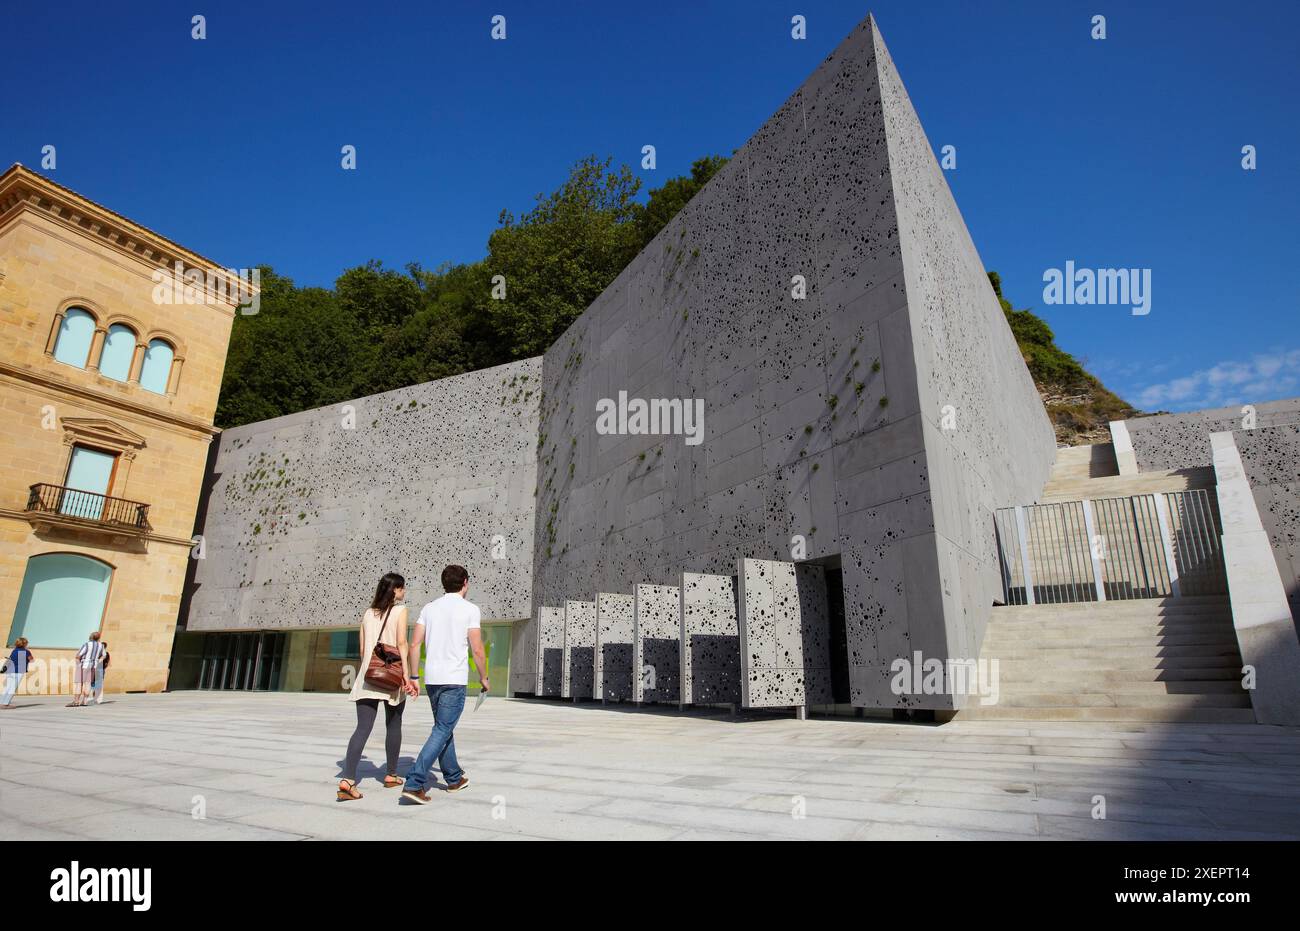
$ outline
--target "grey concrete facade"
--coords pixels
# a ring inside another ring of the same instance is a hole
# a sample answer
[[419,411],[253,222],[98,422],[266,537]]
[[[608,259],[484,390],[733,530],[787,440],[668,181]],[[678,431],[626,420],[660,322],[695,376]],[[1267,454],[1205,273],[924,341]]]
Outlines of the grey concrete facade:
[[[892,707],[889,663],[918,649],[939,659],[976,656],[998,582],[992,509],[1037,498],[1049,473],[1055,446],[1051,426],[928,143],[873,21],[867,19],[824,63],[545,354],[534,578],[535,607],[647,582],[675,586],[686,572],[731,574],[738,558],[838,560],[842,565],[852,702],[861,706]],[[702,444],[688,444],[682,435],[598,432],[597,404],[624,392],[628,398],[701,400],[705,414]],[[952,707],[948,696],[926,696],[935,708]]]
[[407,601],[414,609],[442,594],[440,572],[447,563],[462,563],[470,572],[472,597],[487,619],[519,619],[532,614],[531,577],[540,359],[531,359],[223,431],[209,487],[201,560],[197,564],[186,626],[190,631],[355,627],[384,571],[398,571],[408,579]]
[[[1264,527],[1243,459],[1236,444],[1237,435],[1226,431],[1211,434],[1221,520],[1224,560],[1230,593],[1233,622],[1244,665],[1243,676],[1249,674],[1251,703],[1260,724],[1300,725],[1300,642],[1284,586],[1273,559],[1269,536]],[[1294,459],[1288,465],[1291,472],[1295,470]]]
[[1300,625],[1300,425],[1290,425],[1233,431],[1234,444],[1238,450],[1244,471],[1285,592],[1293,619]]
[[1248,405],[1239,405],[1171,414],[1134,418],[1118,422],[1123,425],[1127,437],[1116,442],[1117,452],[1122,446],[1131,447],[1138,472],[1186,469],[1211,466],[1213,458],[1209,437],[1211,433],[1263,428],[1300,423],[1300,397]]

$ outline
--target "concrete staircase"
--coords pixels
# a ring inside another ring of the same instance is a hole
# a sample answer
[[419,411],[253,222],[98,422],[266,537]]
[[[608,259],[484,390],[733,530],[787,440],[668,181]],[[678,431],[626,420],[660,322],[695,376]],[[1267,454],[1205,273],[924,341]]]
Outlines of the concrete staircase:
[[[1204,595],[994,607],[983,643],[980,660],[998,660],[1000,695],[997,705],[983,706],[973,699],[960,716],[967,719],[1136,721],[1252,723],[1255,719],[1248,693],[1241,687],[1242,665],[1227,594]],[[1215,486],[1213,469],[1197,469],[1118,476],[1111,444],[1059,450],[1053,472],[1041,499],[1045,503],[1129,496]],[[1068,534],[1045,529],[1040,538],[1061,547]],[[1039,569],[1035,582],[1051,585],[1055,579],[1049,566]],[[1066,597],[1095,598],[1086,587]],[[1086,549],[1068,553],[1080,562],[1088,558]],[[1159,552],[1147,551],[1143,558],[1162,559]]]
[[1215,481],[1213,467],[1143,472],[1137,475],[1119,476],[1112,444],[1094,445],[1059,449],[1052,473],[1040,499],[1042,503],[1116,497],[1214,487]]
[[1249,695],[1241,686],[1241,661],[1226,595],[1172,598],[995,608],[985,638],[980,659],[999,662],[1000,703],[973,707],[961,713],[965,718],[1132,721],[1254,722]]

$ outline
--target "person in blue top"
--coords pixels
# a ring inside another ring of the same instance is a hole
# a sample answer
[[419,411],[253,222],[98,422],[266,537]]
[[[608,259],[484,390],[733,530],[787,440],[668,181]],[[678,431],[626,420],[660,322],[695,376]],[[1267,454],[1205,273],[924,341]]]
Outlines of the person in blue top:
[[11,702],[13,697],[33,658],[31,651],[27,649],[29,641],[25,638],[20,637],[15,642],[14,647],[5,662],[5,681],[2,695],[0,695],[0,709],[7,710],[12,707]]

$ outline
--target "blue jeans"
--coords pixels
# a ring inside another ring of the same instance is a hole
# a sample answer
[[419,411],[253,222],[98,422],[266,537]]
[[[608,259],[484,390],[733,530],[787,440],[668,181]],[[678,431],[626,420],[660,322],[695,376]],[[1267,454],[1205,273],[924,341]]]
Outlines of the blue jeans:
[[453,731],[463,710],[466,698],[466,685],[441,685],[427,684],[426,689],[434,714],[434,726],[429,736],[408,772],[404,789],[410,791],[423,789],[429,784],[429,772],[436,758],[444,780],[449,784],[458,781],[463,774],[455,754]]

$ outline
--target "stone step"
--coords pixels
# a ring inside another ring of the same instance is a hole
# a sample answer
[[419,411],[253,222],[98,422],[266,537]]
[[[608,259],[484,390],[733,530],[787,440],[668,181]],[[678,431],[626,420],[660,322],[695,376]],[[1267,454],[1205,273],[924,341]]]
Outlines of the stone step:
[[1145,707],[1166,709],[1172,711],[1196,708],[1250,708],[1250,696],[1243,692],[1232,694],[1162,694],[1063,692],[1039,693],[1008,693],[1004,685],[998,705],[1004,707],[1128,707],[1132,708]]
[[1214,482],[1214,473],[1211,467],[1200,467],[1181,470],[1154,470],[1131,475],[1084,475],[1077,466],[1050,478],[1047,487],[1055,485],[1076,484],[1112,488],[1158,484],[1179,485],[1194,487],[1203,487]]
[[1122,607],[1108,608],[1105,604],[1090,603],[1078,605],[1039,605],[1026,607],[994,608],[990,618],[990,625],[1023,622],[1067,622],[1079,624],[1104,623],[1114,620],[1138,619],[1156,621],[1164,619],[1199,619],[1210,620],[1231,618],[1231,609],[1225,605],[1205,605],[1171,608],[1142,609]]
[[1187,634],[1139,633],[1104,635],[1096,635],[1091,631],[1083,638],[1078,632],[1070,633],[1035,634],[1032,639],[1005,632],[987,635],[981,650],[988,656],[998,656],[1003,650],[1018,651],[1026,648],[1026,639],[1032,640],[1032,648],[1044,650],[1072,649],[1082,644],[1101,651],[1127,647],[1156,649],[1205,646],[1237,650],[1238,646],[1235,634],[1230,628],[1223,631]]
[[1058,448],[1051,475],[1052,480],[1071,478],[1085,478],[1112,476],[1118,475],[1118,466],[1113,444],[1105,443],[1082,446]]
[[1160,623],[1148,622],[1113,622],[1072,625],[1064,625],[1046,622],[1009,625],[990,626],[986,631],[984,642],[1001,642],[1022,645],[1027,643],[1041,642],[1049,646],[1057,646],[1060,639],[1069,640],[1080,646],[1087,646],[1099,641],[1132,638],[1160,640],[1171,637],[1195,637],[1203,635],[1213,638],[1235,638],[1235,628],[1226,618],[1213,621]]
[[[1207,644],[1162,646],[1153,644],[1141,645],[1115,645],[1106,647],[1106,654],[1114,660],[1129,659],[1156,660],[1177,658],[1182,659],[1197,657],[1229,657],[1239,661],[1240,655],[1237,644]],[[1037,649],[1031,645],[1001,649],[996,654],[986,649],[980,654],[986,658],[996,658],[1002,661],[1024,659],[1049,661],[1053,658],[1085,658],[1096,657],[1099,651],[1095,648],[1084,646],[1071,647],[1067,645]]]
[[1223,694],[1249,697],[1238,679],[1195,679],[1164,681],[1143,681],[1122,677],[1092,677],[1077,674],[1059,675],[1041,674],[1037,676],[1003,680],[1004,672],[998,680],[1001,696],[1052,694],[1065,687],[1072,694],[1085,693],[1170,695]]
[[1173,637],[1208,637],[1207,642],[1219,642],[1225,639],[1235,639],[1235,631],[1230,624],[1219,622],[1214,624],[1171,625],[1129,624],[1113,624],[1083,628],[1025,625],[991,631],[986,636],[984,644],[994,643],[1006,646],[1016,646],[1026,641],[1041,642],[1049,646],[1059,646],[1062,639],[1077,644],[1088,645],[1109,639],[1130,637],[1143,639],[1148,642],[1163,643],[1176,642],[1166,639]]
[[958,720],[1047,721],[1152,722],[1179,723],[1255,723],[1254,711],[1249,708],[1189,708],[1173,712],[1164,708],[1126,706],[1122,707],[1006,707],[999,705],[981,706],[976,703],[958,713]]
[[1238,656],[1190,658],[1186,660],[1146,660],[1122,664],[1112,660],[1068,660],[1046,661],[1039,658],[1031,660],[999,660],[999,672],[1013,682],[1040,674],[1089,677],[1103,677],[1104,681],[1168,681],[1191,680],[1202,681],[1211,679],[1240,680],[1242,664]]
[[1180,609],[1193,609],[1206,606],[1228,606],[1230,602],[1229,595],[1222,594],[1170,596],[1155,598],[1115,599],[1103,602],[1091,601],[1084,602],[1044,603],[1033,605],[1006,605],[994,607],[995,612],[1003,612],[1028,611],[1049,608],[1064,610],[1079,610],[1090,609],[1110,611],[1124,609],[1139,610]]

